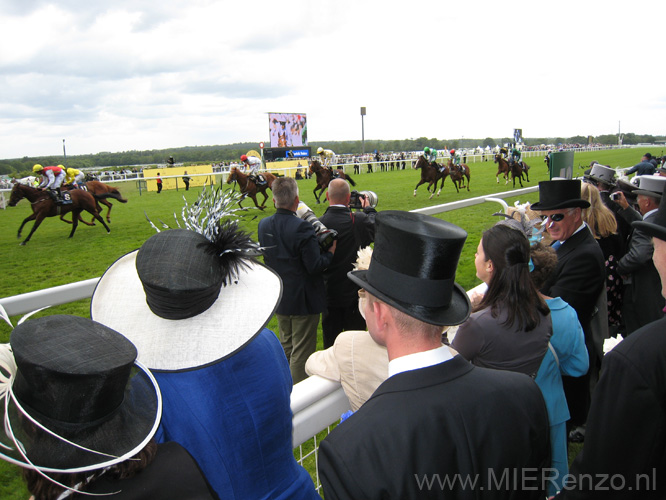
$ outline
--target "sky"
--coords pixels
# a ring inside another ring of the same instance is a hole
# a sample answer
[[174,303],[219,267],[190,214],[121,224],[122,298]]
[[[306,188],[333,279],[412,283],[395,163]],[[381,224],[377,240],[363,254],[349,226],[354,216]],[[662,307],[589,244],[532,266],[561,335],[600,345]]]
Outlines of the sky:
[[[625,133],[665,135],[666,77],[660,21],[666,15],[666,2],[599,0],[556,1],[490,0],[388,2],[369,0],[113,0],[20,0],[0,0],[0,159],[63,154],[63,139],[68,155],[269,141],[268,112],[306,113],[310,142],[374,139],[512,137],[514,128],[522,128],[524,137],[565,137]],[[363,106],[368,110],[362,122],[359,108]]]

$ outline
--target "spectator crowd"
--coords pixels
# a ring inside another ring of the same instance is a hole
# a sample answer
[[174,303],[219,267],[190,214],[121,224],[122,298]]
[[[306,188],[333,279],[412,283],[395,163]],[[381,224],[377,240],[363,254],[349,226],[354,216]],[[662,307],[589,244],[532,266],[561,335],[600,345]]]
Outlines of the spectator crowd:
[[[26,484],[36,500],[104,495],[110,498],[209,499],[319,499],[308,472],[293,459],[290,397],[293,385],[315,375],[341,383],[352,409],[319,445],[318,470],[326,499],[492,498],[645,499],[666,497],[666,300],[666,177],[651,175],[659,169],[645,156],[634,183],[616,179],[614,169],[595,163],[582,180],[555,180],[539,182],[539,201],[490,218],[476,250],[474,266],[481,285],[467,292],[456,281],[456,271],[468,234],[464,228],[431,216],[401,211],[377,211],[364,196],[354,210],[348,181],[333,179],[327,194],[329,208],[319,220],[300,201],[297,181],[289,176],[275,179],[272,190],[276,213],[260,221],[257,242],[239,228],[235,196],[204,189],[196,202],[183,210],[184,227],[157,232],[136,251],[120,257],[105,271],[91,299],[91,319],[56,314],[20,322],[0,351],[0,397],[5,431],[0,433],[0,457],[23,467]],[[569,443],[582,443],[582,449],[569,468]],[[315,351],[320,321],[325,350]],[[611,336],[619,342],[610,351],[603,346]],[[384,159],[398,163],[410,159],[400,154]],[[278,332],[265,328],[276,314]]]

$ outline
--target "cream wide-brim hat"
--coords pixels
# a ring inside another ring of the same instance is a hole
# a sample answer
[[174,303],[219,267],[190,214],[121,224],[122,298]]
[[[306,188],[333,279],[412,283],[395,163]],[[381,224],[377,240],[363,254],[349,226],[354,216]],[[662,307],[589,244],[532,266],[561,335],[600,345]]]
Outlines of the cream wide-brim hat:
[[273,315],[281,298],[282,284],[280,277],[272,270],[261,264],[248,262],[249,269],[241,270],[237,281],[222,287],[217,299],[210,308],[193,317],[177,320],[165,319],[153,313],[146,302],[146,296],[136,268],[137,250],[123,256],[110,266],[100,279],[93,294],[91,305],[91,318],[117,331],[133,342],[138,351],[138,360],[152,370],[161,371],[180,371],[203,367],[214,363],[232,355],[243,347],[262,331]]

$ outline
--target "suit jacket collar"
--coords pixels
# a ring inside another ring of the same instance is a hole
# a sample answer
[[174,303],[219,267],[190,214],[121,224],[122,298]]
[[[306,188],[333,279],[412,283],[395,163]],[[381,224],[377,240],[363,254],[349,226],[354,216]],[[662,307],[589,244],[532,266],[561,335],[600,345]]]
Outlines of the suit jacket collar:
[[587,225],[582,229],[568,238],[560,247],[557,251],[558,258],[561,258],[569,253],[573,251],[580,245],[587,242],[590,240],[595,241]]
[[389,378],[380,385],[370,399],[379,397],[383,394],[415,390],[452,381],[476,368],[472,364],[468,362],[460,355],[456,355],[453,359],[432,366],[400,373]]

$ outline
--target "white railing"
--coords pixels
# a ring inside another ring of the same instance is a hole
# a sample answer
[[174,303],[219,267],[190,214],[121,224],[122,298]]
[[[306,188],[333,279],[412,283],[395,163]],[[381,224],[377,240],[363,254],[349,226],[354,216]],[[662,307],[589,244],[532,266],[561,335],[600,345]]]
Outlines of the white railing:
[[[351,409],[340,384],[318,376],[314,376],[294,385],[291,396],[291,407],[293,414],[293,446],[299,455],[298,459],[301,464],[310,457],[314,456],[317,474],[314,479],[318,492],[320,488],[316,451],[318,447],[317,434],[330,428],[330,425],[338,421],[342,413]],[[10,316],[22,315],[44,307],[64,304],[79,300],[89,299],[92,295],[99,278],[86,280],[0,299],[0,304]],[[490,196],[482,196],[414,210],[414,212],[430,215],[468,207],[487,202],[503,202],[503,199],[535,192],[539,189],[536,186],[494,194]],[[312,449],[305,451],[302,444],[314,438]]]

